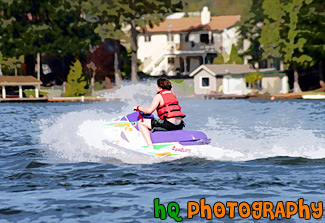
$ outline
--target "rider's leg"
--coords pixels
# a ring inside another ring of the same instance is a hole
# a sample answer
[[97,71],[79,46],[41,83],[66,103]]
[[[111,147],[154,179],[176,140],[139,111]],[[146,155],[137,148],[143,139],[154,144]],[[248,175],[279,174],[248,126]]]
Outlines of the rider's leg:
[[151,119],[143,119],[143,121],[141,120],[139,120],[138,125],[139,129],[142,134],[144,138],[147,143],[149,149],[154,149],[154,148],[151,137],[150,133],[150,129],[152,129],[151,123]]

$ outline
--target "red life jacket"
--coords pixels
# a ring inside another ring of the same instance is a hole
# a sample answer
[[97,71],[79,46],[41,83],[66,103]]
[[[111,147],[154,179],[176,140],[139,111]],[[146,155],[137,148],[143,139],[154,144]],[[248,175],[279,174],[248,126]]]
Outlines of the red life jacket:
[[164,89],[157,93],[160,94],[161,94],[162,98],[163,98],[164,104],[157,107],[157,112],[160,119],[176,117],[180,117],[184,118],[186,115],[183,113],[182,112],[177,99],[170,89],[168,90]]

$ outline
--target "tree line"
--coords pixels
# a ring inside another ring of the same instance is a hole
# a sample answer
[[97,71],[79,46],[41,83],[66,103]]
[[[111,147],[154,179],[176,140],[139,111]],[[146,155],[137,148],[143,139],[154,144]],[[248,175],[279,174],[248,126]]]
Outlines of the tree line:
[[[121,80],[120,47],[120,41],[127,39],[131,44],[131,79],[133,83],[137,81],[137,32],[136,28],[148,25],[152,26],[163,20],[165,14],[180,10],[182,6],[181,1],[177,0],[94,0],[50,0],[46,1],[28,0],[0,0],[0,64],[6,64],[8,60],[14,65],[21,62],[21,56],[32,56],[35,58],[42,54],[50,54],[64,56],[69,54],[78,57],[84,57],[86,53],[102,42],[109,40],[114,42],[115,61],[114,65],[115,75],[115,81],[119,84]],[[93,66],[88,64],[88,68],[93,71],[97,69]],[[130,29],[129,36],[125,33],[124,29]]]
[[[163,20],[165,15],[169,13],[183,10],[188,12],[208,5],[213,15],[231,14],[242,13],[242,20],[240,26],[240,31],[241,40],[249,40],[251,46],[242,56],[247,55],[251,56],[250,63],[260,62],[265,59],[282,61],[285,68],[293,70],[295,79],[294,91],[299,91],[298,76],[299,69],[319,64],[320,70],[325,57],[325,34],[324,30],[325,16],[325,5],[322,0],[255,0],[243,1],[235,0],[217,1],[207,0],[203,1],[183,0],[87,0],[55,0],[47,1],[25,0],[0,0],[0,64],[5,64],[16,68],[25,59],[29,56],[35,59],[44,54],[48,54],[64,56],[71,55],[77,58],[87,58],[87,52],[94,50],[96,46],[108,40],[112,42],[114,47],[114,73],[116,85],[122,81],[121,66],[121,41],[130,43],[131,65],[131,78],[132,82],[137,82],[137,28],[142,28],[146,25],[152,26]],[[92,75],[96,75],[96,67],[90,61],[86,61],[88,69]],[[320,72],[320,81],[324,78],[321,70]]]
[[278,61],[282,61],[285,69],[294,71],[294,81],[293,92],[301,92],[298,80],[299,76],[298,71],[303,68],[307,68],[319,64],[319,74],[320,86],[324,85],[324,80],[322,67],[325,56],[325,6],[324,1],[320,0],[252,0],[252,4],[248,15],[244,17],[240,30],[242,41],[246,39],[251,43],[249,49],[243,54],[251,56],[251,63],[259,62],[266,59]]

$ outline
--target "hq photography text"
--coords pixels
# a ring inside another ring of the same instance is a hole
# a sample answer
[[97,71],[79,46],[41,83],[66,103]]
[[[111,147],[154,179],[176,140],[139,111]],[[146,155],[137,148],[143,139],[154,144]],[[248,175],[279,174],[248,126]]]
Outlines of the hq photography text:
[[[312,202],[308,204],[304,204],[304,199],[300,198],[297,202],[291,201],[279,201],[275,203],[268,201],[255,201],[251,203],[244,202],[228,201],[225,203],[221,202],[217,202],[212,205],[207,204],[205,199],[203,197],[199,202],[193,201],[187,201],[187,219],[191,219],[196,216],[203,219],[210,220],[214,218],[217,219],[221,219],[227,216],[227,217],[231,219],[240,217],[244,219],[251,218],[258,220],[262,218],[271,220],[280,219],[290,219],[296,215],[301,219],[307,220],[314,219],[320,219],[323,215],[323,202]],[[177,222],[181,222],[185,219],[180,214],[181,206],[176,202],[171,202],[166,205],[160,203],[160,199],[156,197],[153,201],[154,209],[154,217],[162,220],[166,220],[168,216]]]

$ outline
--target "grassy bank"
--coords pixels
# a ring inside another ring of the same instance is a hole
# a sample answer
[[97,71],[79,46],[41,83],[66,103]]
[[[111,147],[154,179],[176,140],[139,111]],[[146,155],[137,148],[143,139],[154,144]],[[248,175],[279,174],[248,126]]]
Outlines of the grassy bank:
[[[23,91],[27,98],[31,97],[31,96],[35,98],[36,97],[35,92],[35,90],[25,90]],[[48,93],[46,92],[40,91],[39,94],[40,97],[43,97],[48,95]]]
[[317,95],[318,94],[325,95],[325,87],[320,88],[315,90],[309,91],[305,91],[301,94],[306,95]]

